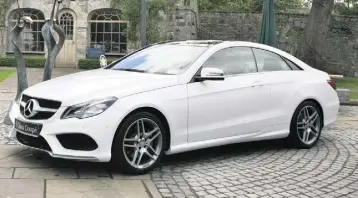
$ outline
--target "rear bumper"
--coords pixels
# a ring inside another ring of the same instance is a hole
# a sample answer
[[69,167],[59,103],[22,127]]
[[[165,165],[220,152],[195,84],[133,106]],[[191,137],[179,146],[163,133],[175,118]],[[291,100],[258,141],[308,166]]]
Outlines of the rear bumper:
[[338,117],[340,104],[338,97],[338,95],[336,99],[337,100],[330,101],[332,102],[327,103],[323,106],[322,106],[324,114],[324,126],[326,126],[330,125],[336,121]]

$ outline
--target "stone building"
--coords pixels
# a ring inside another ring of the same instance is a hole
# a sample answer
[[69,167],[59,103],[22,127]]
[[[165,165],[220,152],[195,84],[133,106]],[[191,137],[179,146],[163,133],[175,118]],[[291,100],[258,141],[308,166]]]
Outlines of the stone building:
[[[112,57],[118,57],[127,54],[131,48],[131,44],[127,39],[126,30],[128,26],[128,21],[122,19],[120,9],[112,9],[110,0],[78,0],[74,1],[68,0],[61,0],[58,15],[56,19],[65,31],[66,35],[66,40],[63,48],[57,58],[56,66],[67,66],[74,67],[79,59],[86,57],[89,48],[99,48],[104,50],[106,55]],[[13,47],[8,40],[9,32],[16,22],[18,13],[25,16],[29,16],[33,19],[34,23],[23,31],[19,45],[23,52],[27,56],[46,56],[46,47],[41,33],[41,29],[45,22],[50,16],[54,0],[19,0],[20,11],[16,2],[12,4],[5,14],[6,18],[5,27],[0,30],[0,37],[2,45],[0,48],[0,56],[5,55],[12,56],[13,52]],[[163,35],[169,35],[172,31],[175,39],[179,36],[185,39],[195,39],[192,35],[196,35],[195,23],[188,22],[185,18],[187,14],[191,20],[197,19],[193,10],[197,10],[196,0],[181,0],[177,6],[184,13],[174,13],[164,17],[163,21],[157,23],[163,23]],[[180,31],[176,31],[180,27],[194,32],[192,34],[185,31],[187,35],[180,35]]]

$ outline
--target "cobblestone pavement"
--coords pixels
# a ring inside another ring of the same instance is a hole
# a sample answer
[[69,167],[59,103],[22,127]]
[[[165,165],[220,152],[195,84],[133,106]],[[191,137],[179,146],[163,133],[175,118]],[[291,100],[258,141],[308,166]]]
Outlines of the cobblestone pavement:
[[[33,185],[43,186],[44,179],[47,192],[46,197],[62,197],[61,189],[73,190],[78,188],[86,190],[77,180],[82,179],[91,179],[83,184],[95,186],[95,183],[106,179],[117,180],[129,179],[135,185],[144,185],[146,189],[153,189],[155,184],[162,197],[283,197],[350,197],[354,198],[358,197],[358,107],[341,107],[338,121],[331,126],[324,129],[321,139],[314,148],[307,150],[292,149],[284,146],[281,141],[272,141],[238,144],[189,152],[165,157],[160,166],[150,174],[137,177],[128,177],[114,173],[104,164],[82,163],[70,161],[52,159],[42,153],[14,145],[1,145],[2,144],[14,144],[6,138],[9,128],[0,124],[0,197],[2,196],[1,192],[6,188],[14,188],[16,182],[21,183],[24,179],[43,179],[39,180],[34,180]],[[106,189],[112,189],[125,184],[103,183],[99,185]],[[10,147],[12,154],[6,157],[2,156],[2,152]],[[7,108],[0,105],[0,122]],[[150,190],[153,197],[157,197],[154,190]],[[1,178],[14,178],[9,180],[1,180]],[[143,187],[138,190],[138,193],[143,192]],[[107,195],[112,196],[111,192],[107,191]],[[4,181],[6,187],[1,188]],[[143,183],[134,183],[141,180]]]

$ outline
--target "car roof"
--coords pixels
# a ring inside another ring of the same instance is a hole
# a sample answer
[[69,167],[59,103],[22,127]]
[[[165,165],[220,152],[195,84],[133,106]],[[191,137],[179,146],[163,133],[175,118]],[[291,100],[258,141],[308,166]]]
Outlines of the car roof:
[[226,40],[228,41],[220,40],[186,40],[182,41],[167,41],[159,43],[157,44],[177,44],[184,45],[203,46],[215,46],[219,45],[224,47],[227,46],[246,46],[264,48],[266,48],[277,49],[270,46],[253,42],[245,41],[232,41]]

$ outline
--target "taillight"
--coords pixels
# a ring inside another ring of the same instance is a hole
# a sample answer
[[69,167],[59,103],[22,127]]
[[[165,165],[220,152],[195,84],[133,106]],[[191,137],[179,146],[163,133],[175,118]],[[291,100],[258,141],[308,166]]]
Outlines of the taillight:
[[330,86],[335,90],[336,90],[336,84],[333,80],[329,80],[327,81]]

